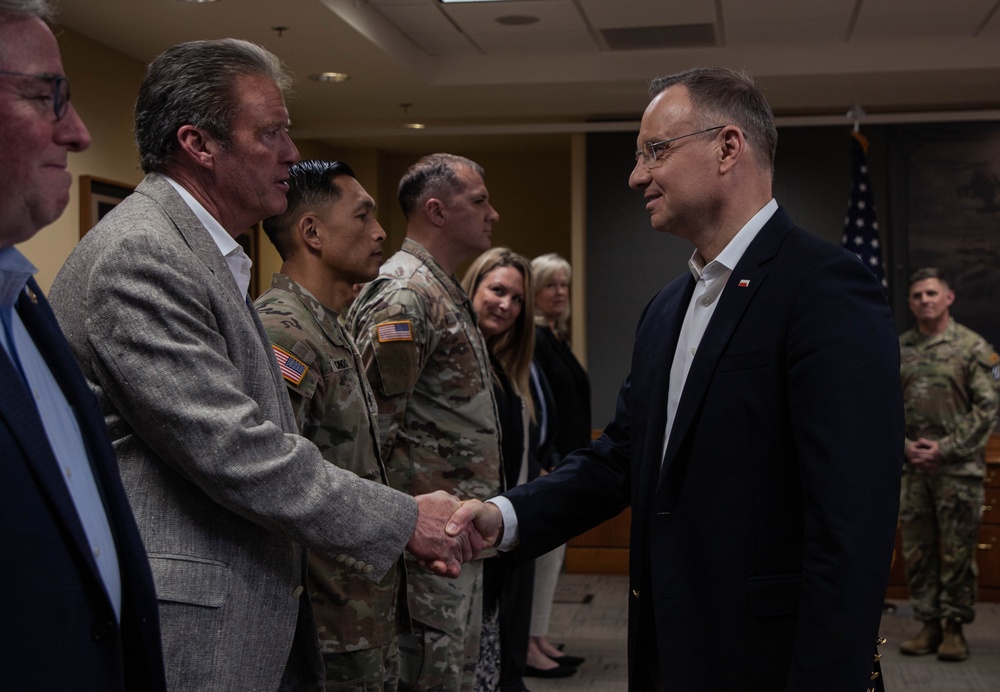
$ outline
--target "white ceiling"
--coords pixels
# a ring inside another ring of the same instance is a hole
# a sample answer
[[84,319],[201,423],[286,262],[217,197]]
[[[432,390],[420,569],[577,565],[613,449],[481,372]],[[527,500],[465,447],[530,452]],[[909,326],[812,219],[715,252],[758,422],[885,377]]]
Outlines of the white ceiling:
[[[1000,109],[1000,0],[516,0],[445,5],[436,0],[223,0],[210,4],[190,4],[176,0],[61,0],[59,22],[77,32],[145,62],[177,41],[232,36],[259,42],[277,54],[296,77],[296,96],[289,103],[295,130],[341,145],[395,142],[434,134],[548,133],[619,127],[637,120],[647,101],[646,86],[650,78],[697,65],[723,65],[746,69],[756,76],[778,115],[843,115],[856,99],[869,114]],[[322,71],[347,72],[352,79],[342,84],[319,84],[307,77]],[[429,126],[423,133],[403,130],[400,124],[417,120]]]

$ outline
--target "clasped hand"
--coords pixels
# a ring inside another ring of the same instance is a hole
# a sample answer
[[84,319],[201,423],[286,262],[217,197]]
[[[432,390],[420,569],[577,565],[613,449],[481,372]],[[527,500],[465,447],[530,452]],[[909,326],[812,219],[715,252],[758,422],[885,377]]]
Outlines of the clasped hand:
[[462,563],[478,558],[482,550],[498,543],[502,534],[502,517],[497,506],[473,500],[462,502],[445,491],[439,490],[432,493],[416,496],[418,511],[417,523],[406,548],[422,565],[439,575],[454,578],[460,576]]

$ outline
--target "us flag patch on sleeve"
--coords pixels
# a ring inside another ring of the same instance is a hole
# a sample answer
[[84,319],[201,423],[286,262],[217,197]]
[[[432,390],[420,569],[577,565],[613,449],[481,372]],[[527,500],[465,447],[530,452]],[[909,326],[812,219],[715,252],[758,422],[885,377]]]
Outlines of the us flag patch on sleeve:
[[387,322],[377,325],[377,336],[379,343],[384,343],[396,341],[412,341],[411,325],[410,321],[398,321],[394,322]]
[[279,366],[282,376],[289,382],[297,386],[301,383],[308,369],[306,364],[284,349],[277,345],[271,345]]

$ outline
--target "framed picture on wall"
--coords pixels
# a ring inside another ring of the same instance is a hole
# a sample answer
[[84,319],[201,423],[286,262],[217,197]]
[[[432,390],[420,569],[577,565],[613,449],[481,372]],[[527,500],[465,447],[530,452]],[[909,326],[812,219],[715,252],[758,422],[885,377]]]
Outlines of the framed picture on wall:
[[133,192],[134,187],[127,184],[95,176],[83,175],[80,178],[80,234],[81,238],[92,228],[113,208]]
[[904,200],[905,233],[901,234],[903,243],[899,257],[905,260],[896,303],[900,328],[913,322],[906,303],[907,277],[915,268],[937,266],[949,275],[957,298],[950,312],[957,321],[979,333],[996,347],[1000,345],[1000,323],[997,319],[997,298],[1000,294],[1000,122],[967,123],[900,126],[895,128],[896,158],[894,181],[899,197]]

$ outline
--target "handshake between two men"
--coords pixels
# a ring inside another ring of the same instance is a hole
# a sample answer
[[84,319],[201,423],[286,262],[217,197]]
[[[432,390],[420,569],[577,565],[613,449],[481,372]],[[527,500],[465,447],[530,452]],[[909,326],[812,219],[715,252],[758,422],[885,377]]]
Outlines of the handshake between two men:
[[461,572],[461,564],[478,558],[483,549],[500,544],[503,534],[503,519],[499,508],[495,505],[474,500],[461,501],[445,491],[439,490],[432,493],[416,496],[418,515],[416,526],[406,548],[426,567],[438,575],[456,578]]

